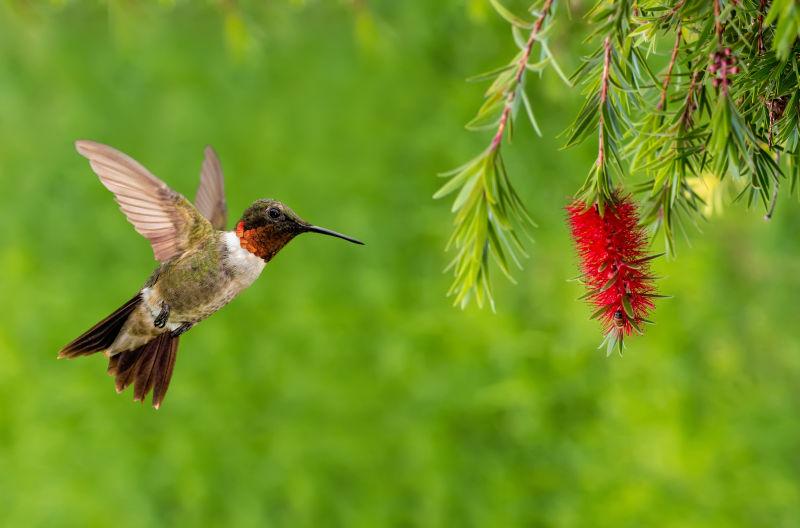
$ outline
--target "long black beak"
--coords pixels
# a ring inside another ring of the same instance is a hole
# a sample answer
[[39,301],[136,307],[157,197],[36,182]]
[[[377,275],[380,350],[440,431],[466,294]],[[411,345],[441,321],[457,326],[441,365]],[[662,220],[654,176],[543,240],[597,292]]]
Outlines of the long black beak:
[[364,245],[364,243],[356,239],[334,231],[324,228],[316,226],[311,225],[306,227],[305,231],[317,233],[339,238],[360,245]]

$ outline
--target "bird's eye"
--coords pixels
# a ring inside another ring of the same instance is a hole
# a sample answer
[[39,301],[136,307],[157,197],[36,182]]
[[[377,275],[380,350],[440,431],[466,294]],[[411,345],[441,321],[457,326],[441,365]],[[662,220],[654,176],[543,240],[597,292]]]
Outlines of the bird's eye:
[[273,207],[274,208],[269,208],[267,212],[268,216],[272,219],[277,219],[279,218],[281,214],[279,210],[278,209]]

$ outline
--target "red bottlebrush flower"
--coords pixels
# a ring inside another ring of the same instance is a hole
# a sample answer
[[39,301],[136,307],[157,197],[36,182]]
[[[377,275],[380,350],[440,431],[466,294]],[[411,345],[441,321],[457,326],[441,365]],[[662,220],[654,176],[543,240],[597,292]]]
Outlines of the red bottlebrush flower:
[[596,204],[588,206],[578,200],[567,207],[571,232],[580,260],[583,281],[589,291],[584,297],[597,308],[592,317],[600,320],[603,325],[609,352],[616,346],[621,352],[623,338],[635,330],[641,334],[642,323],[647,322],[647,317],[654,308],[653,298],[657,296],[648,262],[659,255],[648,255],[646,250],[647,238],[645,231],[639,224],[636,208],[630,197],[615,193],[613,201],[607,204],[602,217]]

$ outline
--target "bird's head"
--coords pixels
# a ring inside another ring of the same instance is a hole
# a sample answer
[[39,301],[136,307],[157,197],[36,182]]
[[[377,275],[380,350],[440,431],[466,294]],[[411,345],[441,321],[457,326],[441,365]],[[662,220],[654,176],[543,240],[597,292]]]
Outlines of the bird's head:
[[287,206],[279,201],[270,199],[259,199],[246,209],[236,227],[236,233],[243,248],[267,261],[273,257],[290,241],[299,234],[308,232],[322,234],[339,238],[354,243],[364,245],[361,241],[325,228],[312,225],[301,218]]

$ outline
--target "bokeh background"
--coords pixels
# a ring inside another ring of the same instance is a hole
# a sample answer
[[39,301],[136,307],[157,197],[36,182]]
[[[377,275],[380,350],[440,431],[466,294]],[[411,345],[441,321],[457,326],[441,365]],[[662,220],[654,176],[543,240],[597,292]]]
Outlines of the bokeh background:
[[[497,313],[449,306],[443,247],[450,231],[449,204],[429,199],[441,182],[435,175],[472,157],[489,139],[461,128],[480,103],[482,88],[463,79],[503,63],[514,51],[509,29],[483,0],[206,2],[60,1],[49,3],[14,1],[0,4],[0,465],[0,526],[63,526],[425,526],[796,526],[800,524],[800,353],[798,300],[800,296],[800,206],[785,196],[771,222],[735,204],[688,234],[677,260],[657,263],[661,290],[675,297],[658,303],[654,328],[629,342],[625,355],[605,357],[598,327],[580,301],[574,259],[562,208],[592,163],[593,145],[562,152],[558,136],[578,108],[580,93],[566,88],[551,71],[530,87],[545,138],[521,126],[506,154],[511,175],[539,225],[517,287],[497,277]],[[174,379],[162,410],[131,403],[131,392],[116,396],[102,357],[56,362],[56,350],[128,299],[155,267],[148,244],[133,230],[71,143],[81,137],[106,142],[128,152],[185,195],[194,196],[204,144],[215,145],[224,165],[232,220],[256,197],[278,197],[310,220],[366,240],[365,248],[307,234],[288,246],[240,298],[182,338]],[[578,4],[571,19],[563,9],[551,43],[566,70],[577,67],[585,27]]]

